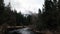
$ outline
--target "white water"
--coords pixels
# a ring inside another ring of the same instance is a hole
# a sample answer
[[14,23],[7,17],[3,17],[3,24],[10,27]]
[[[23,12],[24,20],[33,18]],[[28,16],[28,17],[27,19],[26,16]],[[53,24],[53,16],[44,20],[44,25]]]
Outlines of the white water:
[[34,34],[34,32],[29,29],[31,28],[22,28],[24,29],[19,29],[11,31],[9,32],[12,34],[14,32],[16,32],[20,34]]

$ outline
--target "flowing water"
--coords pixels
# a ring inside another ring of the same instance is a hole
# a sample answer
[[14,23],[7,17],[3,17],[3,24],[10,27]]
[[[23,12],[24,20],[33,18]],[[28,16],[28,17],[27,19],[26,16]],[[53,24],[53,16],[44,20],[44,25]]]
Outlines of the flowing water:
[[22,28],[24,29],[19,29],[7,32],[9,33],[7,34],[36,34],[32,31],[31,30],[30,28]]

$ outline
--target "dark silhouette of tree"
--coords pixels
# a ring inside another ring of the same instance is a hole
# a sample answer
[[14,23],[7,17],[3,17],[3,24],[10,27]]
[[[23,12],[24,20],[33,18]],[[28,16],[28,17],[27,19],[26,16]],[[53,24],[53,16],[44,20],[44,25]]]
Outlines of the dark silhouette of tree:
[[4,14],[5,12],[4,16],[5,14],[6,18],[5,16],[6,20],[5,22],[10,25],[16,25],[16,20],[15,13],[11,10],[11,6],[10,3],[6,6],[5,10]]
[[36,27],[38,30],[42,30],[44,25],[43,25],[42,21],[42,17],[41,14],[42,16],[41,11],[39,8],[38,13],[38,22],[35,24],[37,24]]
[[0,26],[3,22],[3,16],[2,15],[4,11],[4,2],[3,4],[4,0],[0,0]]
[[18,13],[17,12],[16,17],[17,25],[22,25],[23,20],[24,16],[20,13],[22,12]]
[[60,0],[58,0],[58,4],[57,11],[58,13],[57,18],[58,26],[60,26]]
[[29,15],[27,17],[27,25],[31,24],[31,17],[33,16]]
[[1,14],[4,10],[4,2],[3,4],[4,0],[0,0],[0,16]]
[[18,25],[26,25],[31,24],[31,15],[29,15],[26,17],[21,14],[21,12],[19,13],[18,14],[16,10],[11,10],[11,5],[9,1],[9,4],[6,6],[4,6],[4,0],[0,0],[0,25],[7,24],[11,26],[15,25],[13,26]]
[[45,0],[44,9],[43,7],[44,11],[43,9],[42,20],[42,21],[46,26],[44,27],[51,30],[52,29],[56,29],[57,27],[57,13],[58,15],[57,9],[58,11],[57,6],[57,1],[55,0],[51,1],[53,0]]

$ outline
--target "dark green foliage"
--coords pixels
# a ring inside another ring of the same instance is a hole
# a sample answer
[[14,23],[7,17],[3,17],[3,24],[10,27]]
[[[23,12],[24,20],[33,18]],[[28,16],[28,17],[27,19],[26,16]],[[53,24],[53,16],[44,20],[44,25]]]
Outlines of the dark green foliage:
[[51,29],[56,28],[57,25],[56,22],[57,24],[56,19],[56,15],[55,11],[56,13],[56,8],[54,7],[56,7],[52,1],[50,0],[45,0],[45,10],[43,14],[42,13],[43,21],[46,25],[47,28]]
[[1,25],[3,21],[1,20],[3,20],[3,16],[2,15],[4,11],[4,3],[3,2],[5,1],[1,0],[0,1],[0,23]]
[[11,7],[10,2],[5,8],[3,1],[5,0],[0,0],[0,25],[4,25],[4,24],[12,26],[18,25],[16,26],[22,25],[26,25],[30,23],[30,16],[28,17],[29,16],[25,17],[20,13],[22,12],[18,13],[16,12],[18,11],[14,10],[15,11],[11,10]]
[[59,20],[57,20],[58,22],[58,26],[60,26],[60,0],[58,0],[58,11],[57,9],[58,13],[57,19]]
[[31,24],[31,15],[26,16],[28,17],[23,17],[22,22],[23,25],[27,25]]
[[27,22],[28,25],[32,23],[31,22],[32,18],[31,20],[32,16],[30,15],[29,15],[26,17],[27,19],[26,18]]
[[[41,29],[45,28],[43,29],[55,30],[56,30],[60,23],[60,14],[59,16],[60,12],[60,7],[59,9],[60,4],[60,0],[59,1],[55,0],[51,1],[53,0],[45,0],[44,9],[43,7],[44,11],[43,9],[43,14],[39,14],[41,15],[40,20],[40,22],[42,22],[42,27],[44,27]],[[40,26],[40,28],[41,28],[41,27]],[[41,23],[40,23],[40,24],[41,24]]]
[[23,19],[24,21],[24,17],[21,13],[17,13],[16,16],[17,25],[22,25]]
[[[53,1],[52,0],[45,0],[45,2],[44,2],[44,7],[42,11],[39,9],[39,13],[38,13],[38,16],[34,14],[33,15],[29,15],[26,17],[25,16],[21,14],[21,12],[20,13],[17,13],[17,11],[16,10],[11,10],[11,6],[10,3],[6,7],[4,6],[3,0],[0,0],[0,25],[4,25],[4,24],[11,25],[11,26],[16,26],[17,25],[17,26],[20,26],[20,25],[31,25],[32,24],[32,25],[36,25],[34,27],[36,26],[37,29],[44,30],[45,29],[53,30],[53,29],[56,30],[57,28],[60,27],[60,0],[57,1],[57,0],[53,0]],[[42,13],[43,12],[43,13]],[[35,19],[36,19],[36,20]],[[34,21],[35,21],[35,22]],[[37,21],[37,22],[36,22]],[[33,23],[34,22],[34,23]]]

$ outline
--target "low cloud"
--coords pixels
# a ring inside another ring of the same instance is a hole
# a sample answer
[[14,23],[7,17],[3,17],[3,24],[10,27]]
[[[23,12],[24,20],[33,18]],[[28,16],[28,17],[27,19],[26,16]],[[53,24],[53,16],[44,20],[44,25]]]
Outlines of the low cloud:
[[36,14],[39,8],[42,9],[42,8],[44,1],[45,0],[5,0],[5,2],[6,6],[8,2],[11,2],[12,8],[14,8],[19,12],[20,11],[24,13],[27,12],[23,10],[29,10],[33,12],[36,12]]

